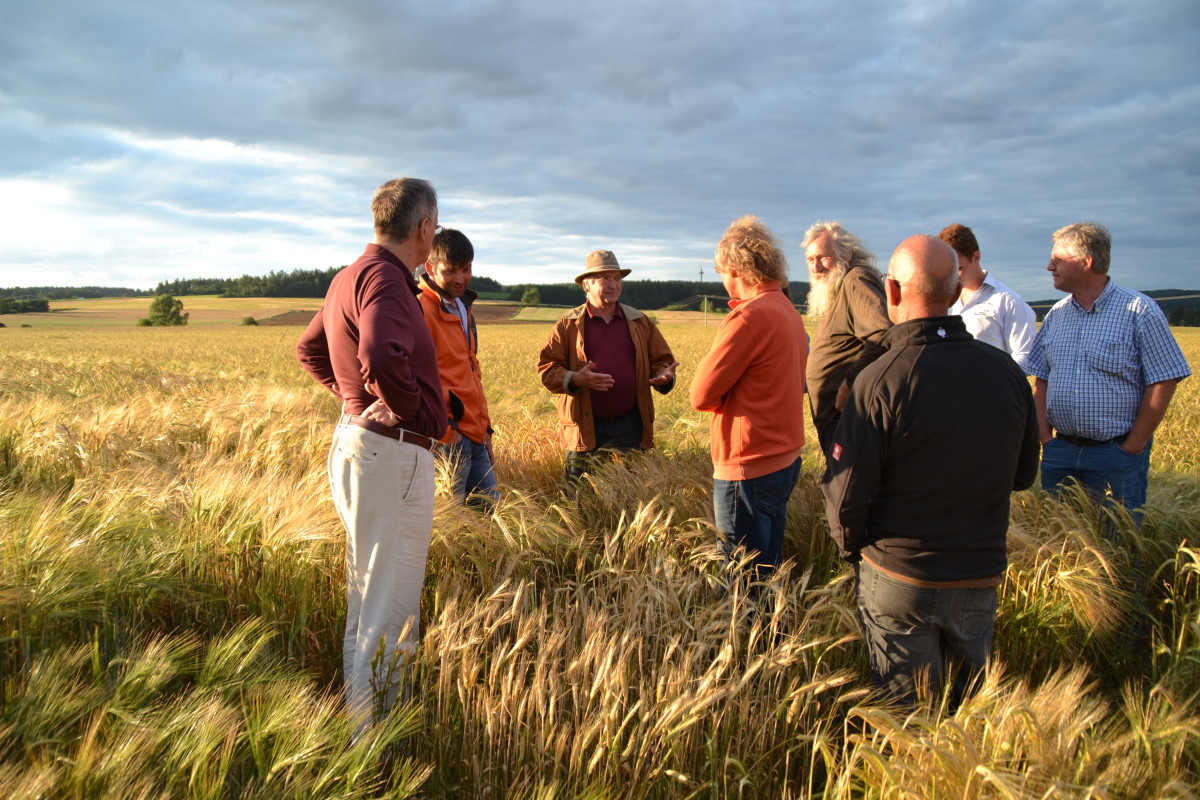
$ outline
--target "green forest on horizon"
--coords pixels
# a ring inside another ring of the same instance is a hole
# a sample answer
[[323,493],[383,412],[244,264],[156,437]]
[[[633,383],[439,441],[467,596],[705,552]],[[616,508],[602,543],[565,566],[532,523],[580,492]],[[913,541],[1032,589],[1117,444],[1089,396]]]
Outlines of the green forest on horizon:
[[[154,290],[94,286],[72,287],[22,287],[0,288],[0,314],[47,311],[46,301],[54,300],[111,297],[215,295],[223,297],[278,297],[323,298],[334,276],[343,266],[316,270],[273,271],[261,276],[244,275],[237,278],[197,278],[160,281]],[[622,300],[636,307],[653,310],[674,306],[698,306],[704,296],[724,297],[725,291],[719,281],[659,280],[631,280],[624,283]],[[485,276],[474,276],[471,287],[487,298],[520,302],[530,286],[538,289],[538,304],[551,306],[575,306],[583,300],[580,288],[574,282],[503,284]],[[1142,292],[1157,301],[1173,326],[1200,326],[1200,289],[1161,289]],[[807,298],[809,283],[802,281],[791,281],[789,287],[792,301],[801,306]],[[1057,298],[1029,302],[1041,319]]]

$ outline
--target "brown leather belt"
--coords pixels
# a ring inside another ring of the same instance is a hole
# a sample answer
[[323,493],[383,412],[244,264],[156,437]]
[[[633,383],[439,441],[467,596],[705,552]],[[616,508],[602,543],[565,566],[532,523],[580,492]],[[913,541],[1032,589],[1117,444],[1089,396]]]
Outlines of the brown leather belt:
[[403,443],[407,442],[423,448],[430,451],[435,443],[432,438],[398,427],[390,427],[378,422],[355,415],[343,414],[339,420],[339,424],[345,424],[355,426]]

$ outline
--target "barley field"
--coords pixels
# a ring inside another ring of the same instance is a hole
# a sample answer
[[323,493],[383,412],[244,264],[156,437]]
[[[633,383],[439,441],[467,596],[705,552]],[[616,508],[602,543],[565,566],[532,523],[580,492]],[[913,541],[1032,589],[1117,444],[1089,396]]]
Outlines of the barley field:
[[[1200,383],[1184,381],[1156,438],[1146,522],[1137,534],[1122,513],[1108,518],[1078,496],[1060,504],[1036,489],[1012,496],[1009,569],[1000,593],[994,665],[979,693],[951,714],[936,696],[923,711],[901,714],[874,696],[854,614],[852,578],[828,539],[820,491],[820,457],[811,445],[790,507],[785,569],[761,590],[776,613],[757,615],[739,590],[728,593],[711,523],[707,419],[687,406],[686,387],[716,327],[663,321],[662,328],[682,364],[676,391],[658,400],[657,451],[611,463],[569,501],[559,492],[562,465],[551,396],[538,385],[533,365],[547,330],[538,324],[481,326],[481,357],[494,420],[502,500],[490,516],[452,505],[441,477],[423,601],[422,642],[410,679],[410,701],[355,743],[341,705],[341,646],[344,617],[343,535],[326,486],[325,459],[338,408],[334,400],[304,374],[293,358],[296,327],[49,325],[0,329],[0,796],[10,798],[513,798],[1196,798],[1200,758]],[[1130,634],[1139,608],[1150,613],[1152,647],[1133,646]],[[1200,330],[1176,330],[1191,364],[1200,364]],[[780,414],[808,414],[797,397],[781,401]],[[1144,594],[1129,591],[1134,573],[1144,576]]]

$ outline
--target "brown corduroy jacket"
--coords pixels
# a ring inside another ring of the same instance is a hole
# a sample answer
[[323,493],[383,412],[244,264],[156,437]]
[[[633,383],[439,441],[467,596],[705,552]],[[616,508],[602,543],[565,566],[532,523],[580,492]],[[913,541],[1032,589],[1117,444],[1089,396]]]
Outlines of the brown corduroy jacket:
[[[596,447],[590,391],[569,386],[571,377],[589,362],[584,347],[583,323],[586,312],[586,303],[565,313],[554,326],[540,354],[537,368],[542,384],[556,396],[560,434],[566,450],[589,451]],[[654,410],[651,388],[665,394],[674,386],[674,381],[660,386],[652,386],[648,381],[676,360],[656,324],[643,313],[622,303],[621,309],[628,323],[636,354],[635,375],[637,404],[643,425],[642,449],[652,449]]]

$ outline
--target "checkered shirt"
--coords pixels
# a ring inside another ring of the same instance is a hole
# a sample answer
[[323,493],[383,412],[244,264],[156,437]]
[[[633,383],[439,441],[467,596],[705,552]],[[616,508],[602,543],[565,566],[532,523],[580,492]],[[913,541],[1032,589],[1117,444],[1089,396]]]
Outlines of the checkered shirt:
[[1047,412],[1051,425],[1063,434],[1106,440],[1128,434],[1137,415],[1145,389],[1151,384],[1191,376],[1190,368],[1171,332],[1164,315],[1156,303],[1143,294],[1122,288],[1110,280],[1090,311],[1085,311],[1072,294],[1061,300],[1048,312],[1027,356],[1019,363],[1028,374],[1048,381]]

